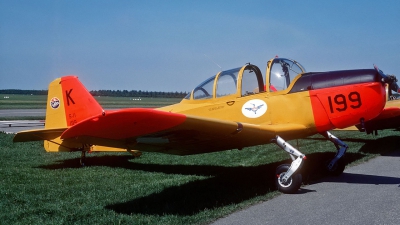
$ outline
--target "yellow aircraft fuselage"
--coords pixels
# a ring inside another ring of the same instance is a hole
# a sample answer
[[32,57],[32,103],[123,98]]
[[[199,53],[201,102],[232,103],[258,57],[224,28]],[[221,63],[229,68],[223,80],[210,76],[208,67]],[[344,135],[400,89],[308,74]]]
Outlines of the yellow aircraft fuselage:
[[285,193],[294,193],[300,187],[302,179],[299,170],[306,156],[285,141],[308,136],[319,133],[336,145],[337,153],[327,166],[328,171],[335,174],[343,173],[344,165],[342,158],[349,147],[327,131],[332,129],[349,127],[358,124],[364,125],[378,116],[385,119],[398,108],[383,112],[386,100],[385,83],[390,83],[385,75],[377,69],[351,70],[307,73],[301,65],[295,61],[276,57],[268,62],[265,79],[258,67],[248,64],[242,67],[221,72],[203,82],[191,91],[180,103],[157,109],[135,108],[116,110],[104,110],[74,75],[59,78],[50,83],[49,88],[45,129],[20,132],[14,136],[14,142],[43,140],[46,151],[56,152],[61,151],[82,151],[81,165],[86,151],[117,151],[126,150],[135,154],[139,151],[154,151],[171,154],[185,155],[212,152],[270,143],[275,143],[292,157],[293,161],[290,165],[286,164],[280,165],[276,171],[276,183],[279,190]]
[[288,140],[303,137],[337,128],[343,128],[376,118],[383,109],[386,96],[384,86],[375,70],[355,70],[318,73],[307,73],[301,65],[295,61],[276,57],[268,62],[265,79],[258,67],[250,64],[235,69],[219,72],[196,87],[180,103],[157,109],[138,109],[104,110],[77,79],[77,77],[69,76],[57,79],[49,85],[48,105],[46,113],[46,125],[44,130],[28,131],[17,134],[13,141],[45,140],[45,151],[81,151],[89,146],[95,151],[120,151],[124,149],[130,150],[157,151],[173,154],[193,154],[224,150],[268,143],[278,135]]

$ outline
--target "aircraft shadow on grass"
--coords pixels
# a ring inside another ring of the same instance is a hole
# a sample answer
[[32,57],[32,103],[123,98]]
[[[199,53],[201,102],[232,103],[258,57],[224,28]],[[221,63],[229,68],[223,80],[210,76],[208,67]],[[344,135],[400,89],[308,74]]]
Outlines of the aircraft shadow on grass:
[[[275,190],[274,177],[275,168],[282,163],[290,163],[291,160],[250,167],[233,167],[198,165],[173,165],[143,164],[132,161],[133,156],[100,156],[87,158],[87,164],[90,166],[106,166],[114,168],[120,168],[153,172],[161,172],[169,174],[208,176],[209,178],[193,181],[182,185],[165,188],[163,191],[143,197],[105,206],[106,209],[112,210],[118,213],[127,214],[166,215],[164,214],[181,215],[194,215],[204,210],[240,203],[254,197],[263,195]],[[327,175],[324,169],[326,161],[332,158],[332,152],[325,152],[323,153],[315,153],[307,155],[307,160],[302,169],[302,175],[305,183],[319,183],[321,179],[326,180]],[[400,178],[358,174],[344,173],[340,179],[334,178],[327,180],[327,182],[341,182],[367,184],[395,184],[400,183]],[[399,137],[386,137],[372,141],[362,139],[357,141],[364,141],[365,143],[359,151],[363,153],[348,153],[346,156],[346,163],[350,163],[363,157],[365,152],[377,152],[376,147],[385,142],[385,145],[394,149],[399,141]],[[77,165],[78,159],[70,159],[62,161],[58,164],[40,166],[40,168],[47,169],[80,168]],[[300,189],[298,194],[304,194],[311,191],[305,189]],[[377,145],[374,141],[378,141]]]

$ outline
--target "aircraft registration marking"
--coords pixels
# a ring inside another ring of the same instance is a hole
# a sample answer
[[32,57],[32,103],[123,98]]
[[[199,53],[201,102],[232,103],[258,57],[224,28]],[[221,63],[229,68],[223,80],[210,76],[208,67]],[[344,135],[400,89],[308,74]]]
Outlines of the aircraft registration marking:
[[72,87],[68,92],[67,90],[65,91],[67,100],[67,105],[70,106],[70,102],[73,104],[75,104],[75,102],[71,96],[71,92],[73,91]]
[[217,106],[215,107],[209,108],[209,111],[212,111],[222,109],[225,107],[223,106]]
[[68,115],[69,121],[69,125],[72,126],[76,124],[77,123],[76,116],[77,118],[76,113],[69,113]]
[[[333,100],[331,96],[328,96],[328,101],[331,113],[334,113],[335,111],[340,112],[345,111],[347,110],[349,106],[354,109],[359,108],[362,106],[361,96],[360,93],[355,91],[356,92],[350,92],[346,99],[346,96],[342,94],[338,94],[333,97]],[[350,101],[350,103],[347,102]]]
[[242,106],[242,114],[248,118],[256,118],[260,117],[265,114],[265,113],[267,110],[267,105],[263,100],[257,99],[253,99],[248,101]]

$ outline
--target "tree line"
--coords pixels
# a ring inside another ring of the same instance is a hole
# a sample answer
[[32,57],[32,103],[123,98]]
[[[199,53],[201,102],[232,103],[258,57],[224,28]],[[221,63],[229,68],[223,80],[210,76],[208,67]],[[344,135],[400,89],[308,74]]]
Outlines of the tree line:
[[[154,97],[161,98],[182,98],[184,97],[189,93],[185,92],[165,92],[149,91],[133,90],[129,91],[125,90],[95,90],[89,92],[94,96],[101,96],[124,97],[151,97],[156,98]],[[0,94],[12,94],[33,95],[47,95],[48,91],[46,90],[29,90],[9,89],[2,89],[1,91],[0,89]]]
[[28,90],[10,89],[2,89],[1,91],[0,89],[0,94],[13,94],[30,95],[47,95],[48,91],[46,90]]

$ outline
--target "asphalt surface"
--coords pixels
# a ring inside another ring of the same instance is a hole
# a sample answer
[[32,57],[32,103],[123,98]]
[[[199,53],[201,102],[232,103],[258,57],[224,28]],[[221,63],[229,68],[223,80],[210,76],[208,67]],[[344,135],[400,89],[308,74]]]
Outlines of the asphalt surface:
[[[26,130],[37,129],[43,129],[44,127],[43,121],[0,121],[0,132],[11,133],[16,133],[20,131]],[[43,109],[3,109],[1,110],[0,111],[0,118],[3,117],[9,117],[13,116],[17,117],[30,116],[45,116],[45,110]]]
[[322,179],[317,183],[302,187],[298,194],[287,195],[281,195],[273,199],[250,207],[246,209],[232,214],[213,223],[213,225],[223,225],[244,224],[248,225],[259,224],[349,224],[400,224],[400,150],[388,155],[380,156],[366,163],[346,169],[341,176]]
[[45,109],[1,109],[0,112],[0,117],[5,117],[16,116],[20,117],[25,116],[45,116]]
[[44,127],[44,122],[42,121],[0,121],[0,132],[11,133],[16,133],[20,131],[36,129],[43,129]]

